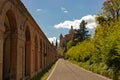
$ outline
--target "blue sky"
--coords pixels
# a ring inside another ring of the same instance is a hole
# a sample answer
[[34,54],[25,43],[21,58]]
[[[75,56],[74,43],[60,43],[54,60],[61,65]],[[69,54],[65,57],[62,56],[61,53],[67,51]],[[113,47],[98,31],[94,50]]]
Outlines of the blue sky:
[[82,19],[83,19],[87,20],[89,24],[88,23],[88,27],[93,28],[95,25],[96,27],[95,21],[94,19],[96,14],[100,13],[103,1],[106,1],[104,0],[21,0],[24,4],[25,6],[33,17],[40,27],[47,37],[52,40],[54,37],[54,39],[57,38],[59,39],[59,35],[62,33],[63,35],[67,33],[68,33],[68,31],[71,25],[73,25],[74,28],[78,28],[79,24],[81,20]]

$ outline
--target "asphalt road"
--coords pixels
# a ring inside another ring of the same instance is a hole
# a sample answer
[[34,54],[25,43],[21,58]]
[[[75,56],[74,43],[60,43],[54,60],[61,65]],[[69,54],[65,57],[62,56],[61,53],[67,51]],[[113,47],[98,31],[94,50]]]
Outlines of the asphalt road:
[[86,70],[77,66],[73,64],[68,61],[61,59],[59,59],[56,64],[53,70],[47,79],[48,80],[112,80],[110,79],[109,79],[100,75],[94,73]]

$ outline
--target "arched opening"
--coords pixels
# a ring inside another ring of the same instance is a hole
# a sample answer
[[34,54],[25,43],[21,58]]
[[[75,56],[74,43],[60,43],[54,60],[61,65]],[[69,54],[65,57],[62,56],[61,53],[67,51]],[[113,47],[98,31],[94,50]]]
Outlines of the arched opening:
[[38,44],[37,35],[35,38],[35,72],[39,71],[38,70]]
[[5,29],[4,36],[3,51],[3,80],[5,80],[16,79],[17,65],[17,28],[16,21],[14,13],[10,10],[8,11],[7,12],[5,18],[4,25]]
[[30,76],[30,65],[31,57],[30,59],[31,51],[31,42],[30,31],[28,27],[28,25],[25,31],[25,39],[26,37],[25,46],[25,76]]

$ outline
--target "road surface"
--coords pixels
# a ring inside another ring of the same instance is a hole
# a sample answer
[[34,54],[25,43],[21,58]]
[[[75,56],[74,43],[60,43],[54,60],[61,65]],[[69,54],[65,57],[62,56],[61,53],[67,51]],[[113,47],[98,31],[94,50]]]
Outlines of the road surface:
[[53,70],[47,79],[48,80],[112,80],[110,79],[109,79],[100,75],[94,73],[86,70],[77,66],[73,64],[68,61],[61,59],[59,59],[56,64]]

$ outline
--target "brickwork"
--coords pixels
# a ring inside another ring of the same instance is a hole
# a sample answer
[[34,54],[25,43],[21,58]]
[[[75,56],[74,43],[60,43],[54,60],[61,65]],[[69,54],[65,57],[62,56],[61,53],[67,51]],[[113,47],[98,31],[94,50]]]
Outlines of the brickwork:
[[47,38],[38,25],[29,13],[20,0],[0,0],[0,80],[7,80],[5,79],[12,80],[25,80],[26,77],[30,77],[31,78],[42,71],[43,70],[49,65],[53,63],[56,59],[56,56],[57,52],[55,48],[51,44],[48,40]]

